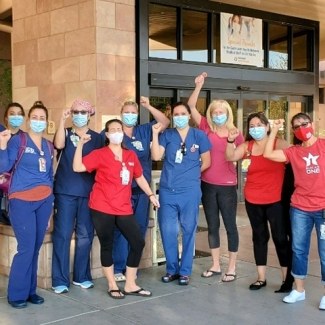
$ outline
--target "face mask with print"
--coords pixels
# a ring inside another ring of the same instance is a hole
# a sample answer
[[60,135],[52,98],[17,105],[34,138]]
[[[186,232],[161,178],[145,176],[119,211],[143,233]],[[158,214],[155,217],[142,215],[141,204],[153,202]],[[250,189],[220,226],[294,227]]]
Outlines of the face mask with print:
[[137,123],[138,119],[138,114],[134,114],[124,113],[122,115],[122,121],[126,126],[131,127],[133,126]]
[[212,118],[213,122],[218,125],[221,126],[225,124],[227,120],[227,115],[225,114],[220,114],[222,115],[214,116]]
[[123,132],[116,132],[114,133],[106,133],[106,135],[108,138],[110,142],[110,143],[115,144],[121,144],[123,140],[124,134]]
[[9,116],[8,119],[8,123],[12,128],[16,128],[20,127],[23,122],[23,116],[18,115],[16,116]]
[[305,128],[301,127],[296,131],[295,130],[294,134],[300,141],[306,141],[310,139],[314,132],[313,127],[310,126]]
[[265,127],[261,126],[262,127],[253,127],[249,129],[249,133],[255,141],[256,140],[260,140],[265,137],[266,131]]
[[46,121],[32,120],[30,122],[30,128],[36,133],[40,133],[44,131],[47,125],[47,122]]
[[189,121],[189,117],[187,116],[177,116],[173,117],[173,123],[177,128],[182,129],[186,127],[188,125]]
[[73,115],[72,119],[73,123],[76,127],[82,127],[86,125],[87,125],[88,121],[88,114],[83,115],[81,114],[76,114],[78,115]]

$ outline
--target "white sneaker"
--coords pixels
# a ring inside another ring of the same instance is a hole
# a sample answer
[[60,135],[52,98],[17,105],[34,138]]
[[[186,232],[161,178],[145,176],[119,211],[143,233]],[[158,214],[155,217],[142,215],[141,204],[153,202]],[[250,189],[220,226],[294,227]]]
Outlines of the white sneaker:
[[[290,294],[287,296],[283,298],[283,302],[290,303],[296,303],[294,302],[305,300],[305,291],[301,293],[296,290],[292,290]],[[325,303],[325,298],[324,300],[324,305]]]
[[320,302],[319,309],[321,310],[325,310],[325,295],[324,295],[321,300]]
[[114,274],[115,281],[118,282],[125,281],[126,279],[125,275],[121,273],[116,273],[118,274]]

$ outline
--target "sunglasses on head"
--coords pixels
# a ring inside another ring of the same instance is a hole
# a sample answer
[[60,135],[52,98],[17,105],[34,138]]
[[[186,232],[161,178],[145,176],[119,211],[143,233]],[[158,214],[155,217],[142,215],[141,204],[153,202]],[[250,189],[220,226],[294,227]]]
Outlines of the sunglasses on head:
[[84,115],[88,114],[88,111],[84,110],[79,111],[77,110],[73,110],[71,111],[73,115],[78,115],[79,114]]
[[309,126],[308,125],[311,123],[309,122],[304,122],[299,125],[295,125],[291,128],[295,131],[296,131],[300,129],[301,127],[305,128]]

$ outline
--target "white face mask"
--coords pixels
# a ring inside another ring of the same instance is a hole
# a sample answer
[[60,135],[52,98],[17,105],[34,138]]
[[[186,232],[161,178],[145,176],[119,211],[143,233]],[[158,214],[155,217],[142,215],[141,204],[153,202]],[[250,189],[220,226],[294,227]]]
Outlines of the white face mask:
[[123,132],[117,132],[113,133],[106,133],[106,135],[110,141],[110,143],[115,144],[121,144],[123,140],[124,134]]

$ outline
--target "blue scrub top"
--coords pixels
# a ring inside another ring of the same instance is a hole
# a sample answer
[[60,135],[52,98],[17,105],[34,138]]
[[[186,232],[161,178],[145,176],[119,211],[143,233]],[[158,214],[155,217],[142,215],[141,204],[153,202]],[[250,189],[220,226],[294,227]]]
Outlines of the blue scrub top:
[[[129,149],[135,152],[141,164],[143,171],[143,175],[150,185],[151,180],[152,162],[151,155],[150,144],[152,140],[152,126],[157,123],[155,120],[151,122],[134,126],[133,133],[131,138],[124,133],[123,141],[127,149]],[[143,192],[133,179],[132,186],[132,194],[139,194]],[[105,129],[101,133],[105,139]]]
[[198,129],[190,127],[187,135],[185,141],[186,155],[183,155],[182,161],[180,164],[175,162],[177,150],[181,149],[182,140],[180,135],[176,128],[165,130],[159,137],[159,144],[165,148],[165,154],[162,172],[160,182],[160,188],[177,189],[181,189],[200,186],[201,166],[200,155],[208,151],[212,148],[210,141],[205,133]]
[[[27,133],[27,142],[25,151],[20,160],[14,173],[13,174],[9,194],[16,192],[29,190],[38,186],[44,185],[52,187],[53,183],[53,172],[52,165],[53,157],[46,139],[42,137],[42,150],[44,154],[42,156],[40,151]],[[21,144],[21,140],[19,136],[13,136],[10,141],[6,150],[0,150],[0,173],[11,170],[18,155]],[[40,173],[40,158],[45,159],[45,170]]]
[[6,128],[4,126],[0,124],[0,132],[4,131]]
[[[67,128],[67,135],[65,141],[65,148],[59,152],[58,157],[61,155],[60,161],[56,172],[54,186],[54,193],[88,198],[94,183],[95,172],[91,173],[86,172],[80,173],[74,172],[72,166],[76,148],[72,140],[76,137],[76,134],[72,132],[72,128]],[[89,129],[86,133],[91,135],[91,140],[83,145],[82,156],[87,156],[91,151],[104,147],[104,142],[102,136],[96,132]]]

